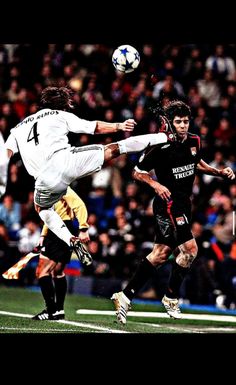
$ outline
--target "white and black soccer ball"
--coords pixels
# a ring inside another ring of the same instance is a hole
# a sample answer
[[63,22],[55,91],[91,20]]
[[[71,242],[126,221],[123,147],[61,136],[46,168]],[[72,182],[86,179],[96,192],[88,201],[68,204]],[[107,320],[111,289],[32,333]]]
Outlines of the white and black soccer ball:
[[139,53],[135,48],[131,46],[126,44],[127,45],[122,45],[117,48],[113,53],[112,58],[112,62],[116,70],[126,73],[129,73],[135,70],[138,66],[140,62],[140,57]]

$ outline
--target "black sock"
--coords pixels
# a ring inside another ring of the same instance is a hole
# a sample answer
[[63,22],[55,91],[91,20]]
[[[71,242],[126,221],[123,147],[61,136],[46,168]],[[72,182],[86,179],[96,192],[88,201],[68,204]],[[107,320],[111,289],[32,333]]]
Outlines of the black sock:
[[181,285],[185,277],[189,270],[189,268],[184,268],[179,265],[174,261],[173,260],[172,270],[169,281],[167,290],[166,292],[166,296],[170,298],[179,298],[179,293]]
[[46,307],[49,313],[54,313],[56,309],[56,306],[54,298],[56,296],[54,295],[55,293],[52,278],[51,276],[44,276],[40,278],[39,278],[38,282],[41,289],[42,294],[45,301]]
[[65,298],[67,291],[67,281],[65,276],[61,277],[55,277],[54,280],[55,289],[56,297],[56,302],[57,310],[64,310],[64,304]]
[[152,275],[156,270],[156,268],[151,264],[147,258],[143,259],[145,260],[142,260],[135,273],[124,290],[123,291],[123,292],[131,301],[135,296],[136,294],[144,285],[151,277]]

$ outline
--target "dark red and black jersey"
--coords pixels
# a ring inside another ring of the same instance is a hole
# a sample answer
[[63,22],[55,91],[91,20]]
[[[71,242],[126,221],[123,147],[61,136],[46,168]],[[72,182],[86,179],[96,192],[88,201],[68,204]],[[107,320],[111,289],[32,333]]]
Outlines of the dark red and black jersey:
[[183,142],[175,141],[158,145],[149,149],[141,156],[137,167],[141,170],[150,172],[153,168],[154,169],[158,182],[166,186],[170,190],[172,199],[189,199],[192,193],[192,189],[196,171],[196,167],[201,158],[200,153],[200,137],[194,134],[188,133],[187,139]]

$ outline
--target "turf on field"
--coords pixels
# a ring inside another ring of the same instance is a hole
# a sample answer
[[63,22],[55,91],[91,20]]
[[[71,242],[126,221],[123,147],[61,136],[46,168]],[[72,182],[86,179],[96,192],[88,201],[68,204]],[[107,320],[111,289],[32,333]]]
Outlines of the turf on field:
[[183,317],[187,317],[180,320],[175,320],[168,318],[161,306],[133,304],[126,326],[117,325],[112,302],[108,299],[74,295],[67,295],[65,304],[66,319],[59,321],[36,321],[30,320],[31,316],[42,310],[44,305],[40,293],[21,288],[7,288],[1,285],[0,290],[0,333],[51,333],[49,334],[61,333],[120,333],[124,334],[135,333],[236,333],[236,315],[232,316],[205,314],[200,317],[199,313],[188,312],[183,309]]

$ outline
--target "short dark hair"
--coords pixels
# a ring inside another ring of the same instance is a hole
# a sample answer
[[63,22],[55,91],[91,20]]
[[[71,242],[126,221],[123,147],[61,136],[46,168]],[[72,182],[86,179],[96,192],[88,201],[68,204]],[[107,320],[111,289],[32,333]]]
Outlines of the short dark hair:
[[63,110],[70,111],[73,107],[73,92],[70,88],[66,87],[55,87],[49,86],[42,91],[40,99],[40,107],[41,109],[45,108]]
[[174,117],[176,116],[183,117],[188,116],[190,119],[191,115],[191,110],[189,106],[185,103],[182,101],[178,100],[175,100],[168,102],[163,108],[164,113],[167,118],[168,118],[170,122],[173,122]]

